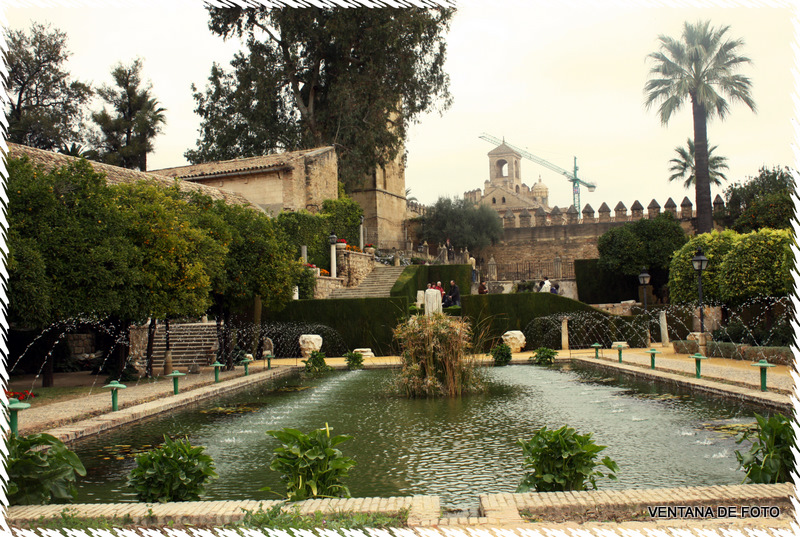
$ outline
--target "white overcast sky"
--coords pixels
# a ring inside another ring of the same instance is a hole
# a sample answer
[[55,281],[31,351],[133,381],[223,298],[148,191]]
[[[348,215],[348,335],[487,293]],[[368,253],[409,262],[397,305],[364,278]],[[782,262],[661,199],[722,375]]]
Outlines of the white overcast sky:
[[[646,207],[652,198],[663,206],[669,196],[679,205],[685,195],[694,201],[694,193],[668,181],[668,162],[692,134],[691,110],[687,106],[663,128],[654,110],[645,110],[643,88],[648,76],[647,54],[658,49],[657,38],[661,33],[679,38],[683,21],[710,20],[714,26],[730,25],[730,35],[746,40],[742,52],[754,61],[740,71],[751,78],[758,110],[755,114],[743,105],[734,105],[726,121],[713,120],[708,127],[709,140],[729,161],[731,182],[755,175],[761,166],[795,166],[796,121],[795,114],[798,13],[792,2],[656,2],[565,0],[477,0],[460,2],[449,33],[446,69],[450,76],[453,106],[441,116],[437,112],[423,117],[410,129],[406,185],[422,203],[432,203],[440,196],[461,196],[465,191],[483,187],[489,171],[487,154],[494,146],[478,138],[482,131],[502,138],[564,169],[572,169],[573,157],[578,157],[579,177],[598,184],[594,194],[582,189],[581,206],[589,202],[596,211],[604,201],[612,208],[621,200],[628,208],[637,199]],[[32,21],[49,24],[66,32],[71,56],[67,66],[75,78],[98,85],[110,83],[110,71],[117,62],[143,58],[145,79],[152,81],[154,94],[166,109],[167,124],[147,162],[151,169],[185,164],[184,151],[195,146],[200,119],[194,114],[190,84],[204,87],[213,61],[227,66],[239,44],[213,36],[207,28],[207,15],[200,2],[180,0],[93,3],[68,1],[6,3],[3,25],[16,29],[29,27]],[[572,203],[571,185],[563,177],[530,161],[522,160],[522,180],[531,186],[540,177],[550,189],[550,204],[565,208]]]

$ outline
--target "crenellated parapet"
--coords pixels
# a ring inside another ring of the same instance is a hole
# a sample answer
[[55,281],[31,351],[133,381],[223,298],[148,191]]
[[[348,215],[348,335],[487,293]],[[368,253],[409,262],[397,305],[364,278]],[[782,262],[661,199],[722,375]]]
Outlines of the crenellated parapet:
[[423,216],[427,214],[429,207],[415,201],[407,201],[406,208],[407,218],[413,218],[419,216]]
[[[691,201],[688,197],[684,197],[679,208],[672,198],[668,198],[662,207],[654,198],[645,208],[638,199],[633,202],[629,208],[621,201],[615,205],[613,211],[606,202],[602,203],[596,212],[588,202],[580,213],[572,205],[565,209],[553,206],[548,213],[543,207],[539,207],[532,211],[526,208],[507,208],[501,215],[504,229],[534,227],[595,224],[600,223],[620,223],[629,222],[645,219],[653,219],[664,213],[671,213],[677,220],[684,221],[688,226],[696,215]],[[724,208],[724,201],[718,194],[713,203],[714,213]]]

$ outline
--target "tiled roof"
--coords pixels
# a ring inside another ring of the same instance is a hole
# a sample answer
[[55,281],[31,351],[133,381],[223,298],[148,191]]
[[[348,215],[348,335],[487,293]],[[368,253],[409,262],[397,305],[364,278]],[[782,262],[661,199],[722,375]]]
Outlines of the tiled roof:
[[[222,200],[229,204],[240,205],[246,205],[263,210],[243,196],[237,193],[221,189],[175,179],[175,178],[152,172],[145,172],[89,161],[91,165],[96,172],[105,174],[107,182],[111,184],[132,183],[139,181],[145,181],[152,182],[164,187],[170,187],[177,184],[180,190],[186,192],[197,191],[207,195],[213,199]],[[8,157],[16,159],[26,155],[35,166],[42,166],[48,170],[68,165],[80,159],[75,157],[33,148],[27,146],[11,143],[7,143],[9,151]]]
[[294,161],[303,157],[312,156],[335,150],[333,147],[321,147],[321,148],[302,150],[291,152],[254,157],[234,159],[225,161],[212,162],[162,169],[154,171],[162,175],[190,180],[199,178],[225,174],[259,171],[266,171],[291,167]]

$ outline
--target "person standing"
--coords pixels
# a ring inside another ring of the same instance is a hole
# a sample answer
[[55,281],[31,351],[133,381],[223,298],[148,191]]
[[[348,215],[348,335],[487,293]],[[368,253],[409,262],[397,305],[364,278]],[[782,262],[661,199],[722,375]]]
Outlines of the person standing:
[[551,284],[547,276],[545,276],[541,287],[539,291],[542,292],[550,292],[551,286]]
[[450,291],[448,296],[449,298],[449,305],[454,306],[461,306],[460,299],[460,291],[458,287],[452,279],[450,282]]

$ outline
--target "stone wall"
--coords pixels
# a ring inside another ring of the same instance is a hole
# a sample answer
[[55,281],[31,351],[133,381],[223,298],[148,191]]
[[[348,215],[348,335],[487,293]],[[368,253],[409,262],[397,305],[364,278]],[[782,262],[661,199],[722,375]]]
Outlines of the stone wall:
[[316,276],[316,284],[314,294],[314,299],[326,299],[334,290],[344,286],[344,279],[339,277],[334,278],[323,276]]
[[95,352],[95,335],[92,331],[91,333],[77,333],[67,334],[66,339],[67,339],[67,343],[71,356],[77,356],[83,354],[90,354]]
[[344,249],[337,249],[337,277],[343,279],[345,287],[355,287],[374,269],[375,263],[374,253],[370,254],[352,251]]

